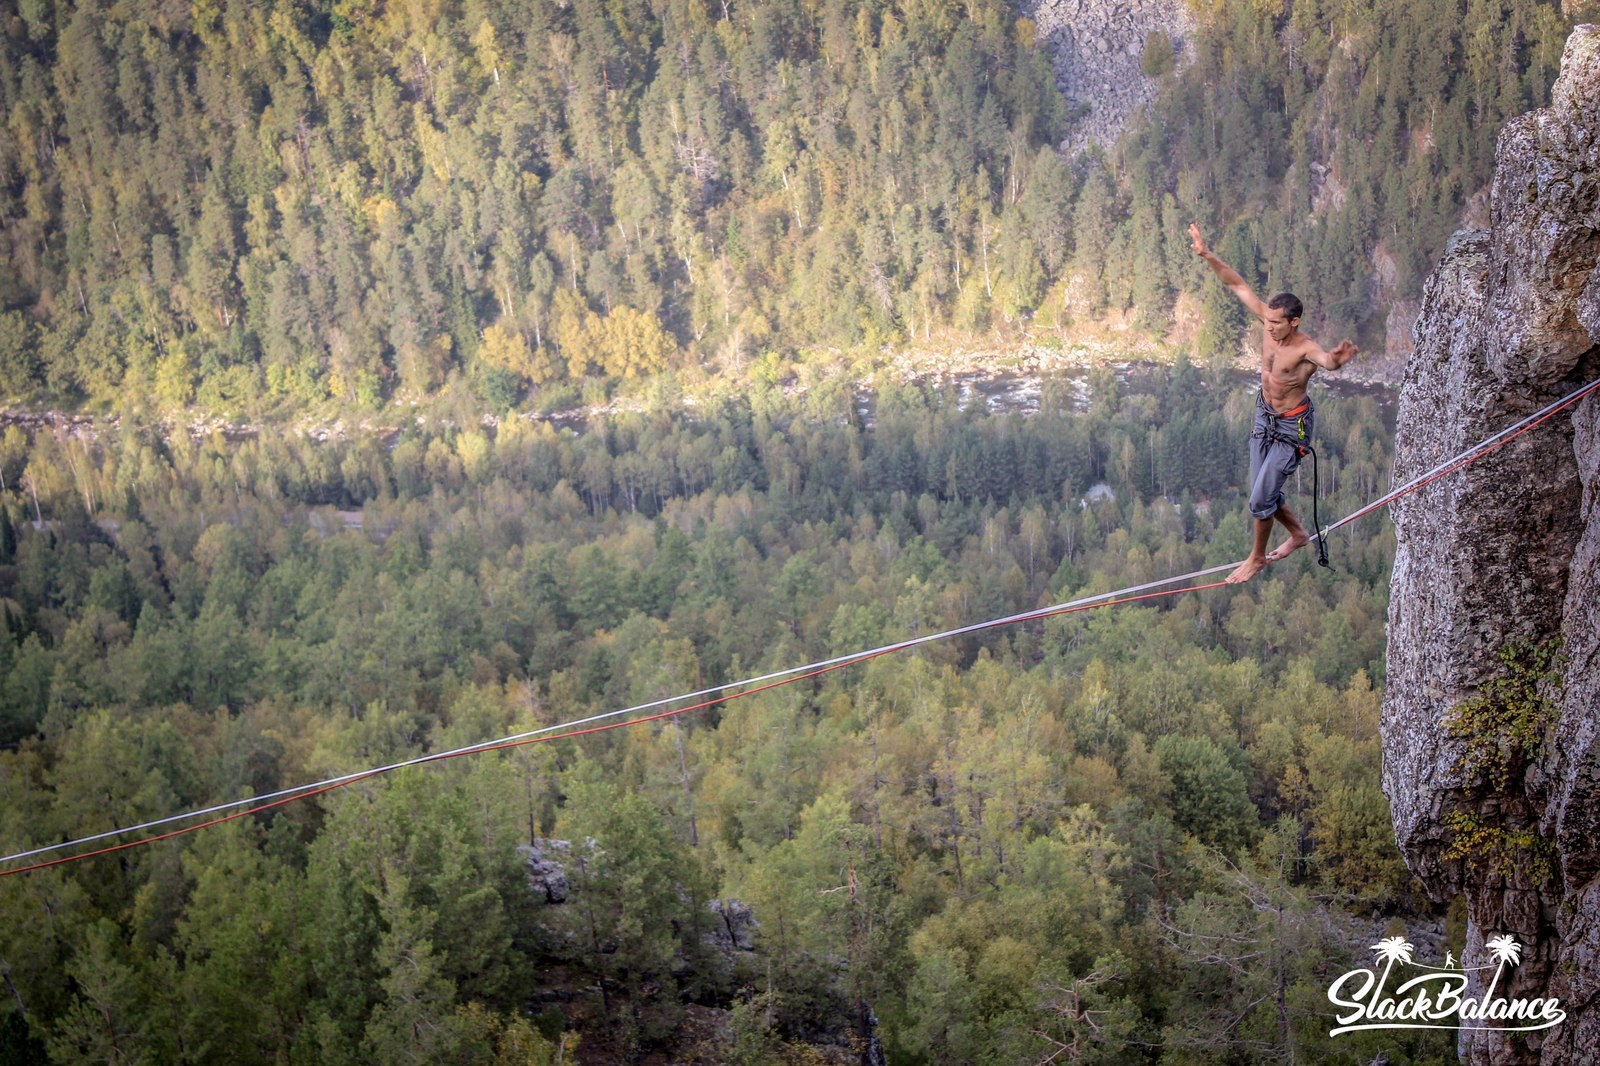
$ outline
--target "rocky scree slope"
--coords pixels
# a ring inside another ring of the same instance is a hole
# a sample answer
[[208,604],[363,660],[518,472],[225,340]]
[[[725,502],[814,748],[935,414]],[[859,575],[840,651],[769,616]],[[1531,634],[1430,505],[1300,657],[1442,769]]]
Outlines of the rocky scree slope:
[[1052,54],[1057,84],[1069,104],[1080,110],[1080,120],[1075,123],[1060,148],[1070,156],[1093,145],[1110,148],[1135,112],[1151,104],[1159,89],[1158,81],[1142,74],[1141,63],[1147,40],[1156,30],[1165,33],[1180,57],[1195,24],[1183,0],[1022,0],[1018,8],[1036,23],[1040,39],[1046,42]]

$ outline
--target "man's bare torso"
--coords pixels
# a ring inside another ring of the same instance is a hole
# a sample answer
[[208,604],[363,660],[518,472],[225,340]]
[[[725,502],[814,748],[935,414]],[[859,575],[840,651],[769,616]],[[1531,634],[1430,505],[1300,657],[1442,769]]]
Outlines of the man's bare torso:
[[1269,407],[1281,414],[1291,410],[1305,400],[1307,383],[1317,368],[1305,355],[1314,342],[1297,331],[1283,343],[1276,341],[1269,330],[1264,330],[1261,375],[1262,394]]

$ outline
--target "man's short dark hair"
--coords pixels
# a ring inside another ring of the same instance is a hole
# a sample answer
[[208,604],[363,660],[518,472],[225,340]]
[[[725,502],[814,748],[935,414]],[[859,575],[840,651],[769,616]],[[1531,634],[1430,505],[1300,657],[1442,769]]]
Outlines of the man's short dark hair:
[[1292,320],[1301,318],[1303,314],[1303,304],[1293,293],[1284,292],[1273,296],[1267,306],[1271,309],[1285,311],[1287,319]]

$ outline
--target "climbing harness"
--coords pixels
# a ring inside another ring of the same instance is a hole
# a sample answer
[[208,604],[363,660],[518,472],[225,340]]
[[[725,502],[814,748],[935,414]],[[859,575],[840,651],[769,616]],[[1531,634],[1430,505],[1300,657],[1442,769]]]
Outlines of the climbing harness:
[[[1295,448],[1302,460],[1309,453],[1313,463],[1313,481],[1312,510],[1319,565],[1332,571],[1328,556],[1327,542],[1320,524],[1318,504],[1319,490],[1319,473],[1317,453],[1310,443],[1305,419],[1311,406],[1309,398],[1288,412],[1280,414],[1265,402],[1264,395],[1258,394],[1261,406],[1267,417],[1267,442],[1272,443],[1283,443]],[[1286,431],[1281,425],[1293,420],[1293,432]]]

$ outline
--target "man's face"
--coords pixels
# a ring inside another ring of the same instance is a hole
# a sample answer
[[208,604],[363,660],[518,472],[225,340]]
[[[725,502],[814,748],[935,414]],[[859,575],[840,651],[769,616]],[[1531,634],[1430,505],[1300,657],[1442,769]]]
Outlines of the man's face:
[[1268,307],[1265,322],[1268,332],[1276,342],[1281,343],[1293,334],[1300,318],[1286,318],[1286,312],[1282,309]]

